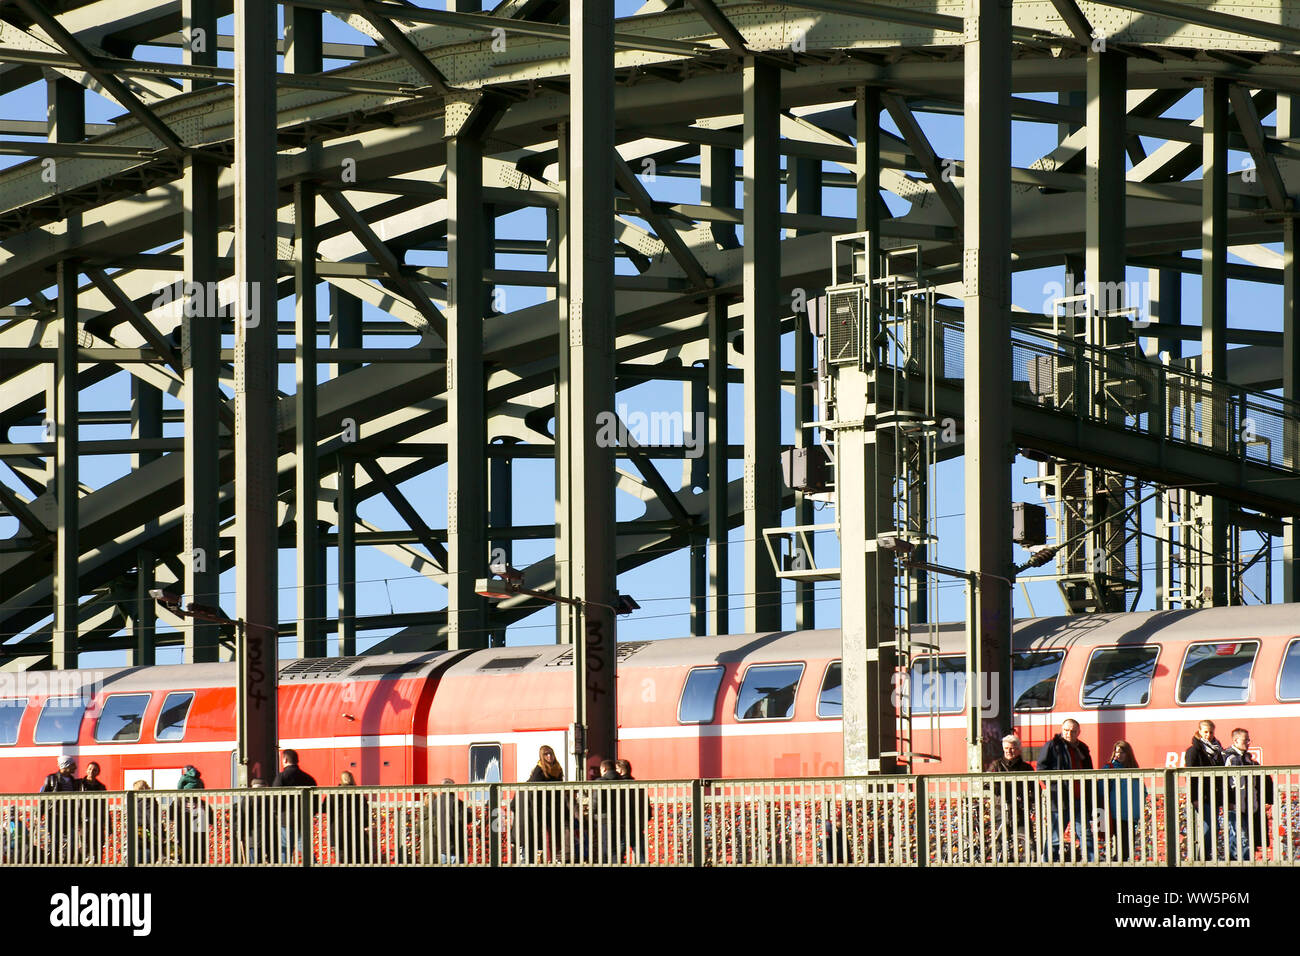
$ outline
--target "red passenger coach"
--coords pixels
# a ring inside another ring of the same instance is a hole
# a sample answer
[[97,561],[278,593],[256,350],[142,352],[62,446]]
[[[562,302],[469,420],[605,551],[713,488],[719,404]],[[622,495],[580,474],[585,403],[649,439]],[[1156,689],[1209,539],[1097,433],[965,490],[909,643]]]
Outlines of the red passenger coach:
[[[1103,761],[1116,739],[1128,739],[1144,767],[1178,765],[1198,720],[1213,719],[1224,742],[1233,726],[1247,726],[1265,764],[1300,763],[1300,612],[1295,604],[1028,620],[1016,624],[1012,665],[1014,722],[1031,760],[1067,716],[1077,719],[1095,758]],[[365,785],[526,780],[544,743],[563,756],[567,780],[576,777],[568,755],[573,693],[571,650],[565,646],[530,647],[291,661],[279,670],[280,744],[299,750],[302,767],[326,786],[348,769]],[[589,759],[626,756],[640,779],[835,776],[841,772],[841,675],[839,633],[827,631],[621,643],[618,652],[619,755],[592,754]],[[155,788],[173,788],[184,765],[195,764],[210,788],[232,784],[235,742],[233,664],[207,664],[14,675],[21,689],[0,694],[0,786],[11,792],[34,791],[64,752],[100,763],[105,785],[120,790],[141,779]],[[918,772],[964,771],[965,633],[959,624],[938,627],[937,654],[914,657],[899,697],[910,706],[910,749],[940,758],[916,763]],[[277,768],[259,768],[268,779]]]

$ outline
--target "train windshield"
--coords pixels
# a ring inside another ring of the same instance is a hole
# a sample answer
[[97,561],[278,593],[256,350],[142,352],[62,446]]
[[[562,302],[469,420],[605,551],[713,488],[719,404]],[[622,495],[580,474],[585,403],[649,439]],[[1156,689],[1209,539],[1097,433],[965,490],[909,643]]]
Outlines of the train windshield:
[[964,655],[953,655],[934,658],[924,657],[917,659],[912,666],[910,684],[911,713],[960,713],[965,706],[966,678],[966,664]]
[[1083,681],[1082,702],[1083,707],[1100,708],[1139,706],[1148,704],[1150,685],[1159,649],[1152,646],[1097,648],[1092,655]]
[[1188,648],[1179,683],[1178,702],[1188,704],[1247,702],[1251,672],[1259,645],[1257,641],[1193,644]]
[[1051,709],[1054,702],[1055,686],[1064,657],[1064,651],[1014,652],[1012,656],[1013,710],[1020,711]]
[[735,714],[737,720],[787,719],[793,716],[797,689],[804,667],[802,663],[755,665],[748,668],[738,695]]
[[21,717],[27,705],[27,699],[6,699],[0,701],[0,745],[12,745],[17,742]]

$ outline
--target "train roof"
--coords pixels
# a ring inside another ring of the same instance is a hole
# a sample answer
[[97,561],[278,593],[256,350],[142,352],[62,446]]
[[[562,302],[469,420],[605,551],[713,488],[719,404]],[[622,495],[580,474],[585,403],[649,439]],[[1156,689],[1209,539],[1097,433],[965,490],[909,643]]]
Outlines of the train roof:
[[[1222,641],[1300,636],[1300,603],[1241,607],[1048,617],[1020,620],[1013,624],[1015,648],[1066,648],[1163,641]],[[435,651],[281,661],[278,680],[284,684],[321,681],[426,678],[443,669],[446,676],[543,670],[572,665],[572,649],[566,645],[529,645],[473,651]],[[618,661],[648,667],[666,667],[769,659],[775,661],[840,655],[839,629],[816,630],[619,642]],[[107,668],[60,672],[60,693],[99,686],[112,692],[231,686],[235,678],[233,662],[146,667]],[[965,622],[937,624],[940,652],[960,652],[965,646]],[[35,691],[36,671],[23,675]],[[924,634],[915,634],[914,641],[924,641]]]

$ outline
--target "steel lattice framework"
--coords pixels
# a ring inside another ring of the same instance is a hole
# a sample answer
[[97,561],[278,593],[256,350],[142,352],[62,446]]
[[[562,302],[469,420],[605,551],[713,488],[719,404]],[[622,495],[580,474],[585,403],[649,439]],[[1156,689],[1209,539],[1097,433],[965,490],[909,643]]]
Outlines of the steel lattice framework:
[[[0,621],[11,668],[76,666],[79,651],[130,648],[137,664],[154,660],[155,582],[204,600],[226,567],[238,569],[238,609],[274,657],[277,548],[297,551],[297,653],[322,657],[330,628],[352,654],[359,627],[404,627],[374,650],[478,646],[540,605],[523,599],[491,607],[473,592],[493,550],[523,537],[555,537],[555,555],[526,569],[528,587],[593,601],[584,623],[562,615],[561,636],[612,662],[615,576],[675,548],[691,549],[696,633],[780,629],[780,582],[763,540],[793,501],[802,524],[812,504],[780,483],[780,389],[795,387],[798,444],[809,443],[816,350],[791,295],[827,285],[829,235],[869,231],[872,251],[913,244],[940,296],[964,302],[967,566],[982,577],[974,615],[990,661],[1005,656],[1011,595],[994,580],[1010,566],[1010,446],[1029,444],[1080,464],[1204,488],[1203,553],[1227,555],[1240,505],[1283,523],[1286,600],[1300,599],[1293,420],[1278,438],[1291,456],[1289,481],[1214,454],[1141,460],[1143,448],[1087,439],[1081,426],[1017,424],[1011,412],[1010,331],[1034,317],[1011,311],[1011,272],[1062,265],[1097,288],[1143,266],[1160,292],[1158,322],[1139,333],[1150,355],[1201,340],[1201,376],[1296,398],[1300,380],[1294,195],[1300,191],[1300,2],[802,0],[778,5],[730,0],[652,0],[617,23],[604,0],[504,0],[489,12],[466,0],[435,10],[383,0],[91,0],[1,0],[0,95],[44,82],[49,115],[0,119],[0,153],[31,158],[0,172],[0,424],[5,429],[0,504],[19,526],[0,546]],[[692,382],[710,426],[706,457],[688,482],[660,470],[684,449],[600,441],[595,416],[615,408],[617,389],[652,379]],[[448,588],[448,611],[356,619],[355,548],[369,544]],[[510,460],[557,458],[557,524],[533,528],[510,522]],[[1282,333],[1236,333],[1226,326],[1228,278],[1283,285]],[[962,114],[967,136],[962,160],[937,155],[916,114]],[[1011,122],[1057,125],[1056,147],[1026,166],[1011,163]],[[398,485],[444,467],[449,490],[444,529]],[[79,414],[81,392],[124,371],[132,382],[130,409]],[[727,533],[744,528],[744,621],[727,619]],[[1133,339],[1117,314],[1100,310],[1076,329],[1081,341],[1105,351]],[[86,455],[132,455],[129,474],[92,490],[79,477]],[[188,661],[218,659],[217,626],[200,624],[161,638],[183,641]],[[1201,325],[1183,324],[1175,290],[1183,272],[1202,275]],[[547,227],[531,238],[500,236],[497,220],[525,208],[543,209]],[[358,501],[384,496],[406,526],[378,528],[356,518]],[[664,180],[699,180],[699,202],[664,200],[644,161]],[[84,122],[87,89],[114,100],[124,112],[107,125]],[[498,311],[494,287],[547,289],[540,304]],[[1204,600],[1225,604],[1231,592],[1225,561],[1206,564]],[[856,217],[826,215],[821,196],[834,186],[854,191]],[[338,548],[339,613],[326,613],[324,554]],[[843,588],[874,592],[881,570],[845,562]],[[645,500],[643,517],[615,523],[615,488]],[[599,685],[587,698],[594,739],[613,717]],[[372,39],[371,44],[324,42],[329,17]],[[1204,115],[1192,121],[1166,114],[1192,90],[1203,94]],[[94,440],[87,428],[128,422],[131,439]],[[812,585],[798,584],[798,624],[812,625]],[[135,58],[135,49],[178,48],[180,64]],[[781,370],[780,335],[794,330],[796,368]],[[726,444],[728,415],[744,417],[744,447]],[[15,442],[8,430],[44,423],[44,441]],[[878,611],[844,606],[846,634]],[[532,269],[498,269],[500,255],[531,255]],[[278,390],[279,366],[295,366],[296,391]],[[426,250],[446,251],[446,266],[407,261]],[[386,334],[419,336],[414,347],[382,348]],[[1250,171],[1228,168],[1229,149],[1250,154]],[[743,382],[743,408],[728,408],[727,384]],[[860,679],[847,674],[846,728]],[[317,315],[318,285],[329,286],[329,315]],[[294,298],[294,321],[275,318],[283,298]],[[731,459],[743,458],[744,477],[726,480]],[[892,215],[883,193],[908,206]]]

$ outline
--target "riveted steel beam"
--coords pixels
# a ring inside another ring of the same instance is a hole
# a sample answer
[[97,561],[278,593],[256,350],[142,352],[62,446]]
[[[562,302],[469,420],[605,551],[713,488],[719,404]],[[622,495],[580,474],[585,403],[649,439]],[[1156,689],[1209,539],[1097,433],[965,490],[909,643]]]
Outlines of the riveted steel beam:
[[983,685],[985,674],[1000,675],[993,687],[983,686],[968,701],[968,769],[979,771],[987,759],[980,742],[998,739],[1010,729],[1010,664],[1012,611],[1011,490],[1012,443],[1010,326],[1011,196],[1006,170],[1011,164],[1011,5],[1003,0],[973,0],[968,6],[965,52],[965,153],[974,166],[965,179],[964,284],[965,453],[966,569],[974,575],[967,584],[974,591],[968,623],[968,680]]
[[183,154],[186,148],[172,130],[110,71],[104,68],[97,60],[52,14],[32,0],[11,0],[48,34],[52,40],[100,83],[104,90],[141,121],[162,143],[165,148],[172,153]]
[[750,57],[743,68],[744,146],[743,346],[744,392],[744,480],[745,628],[749,632],[774,631],[781,627],[781,584],[766,552],[764,529],[779,526],[781,519],[779,453],[780,417],[779,351],[781,306],[779,302],[780,248],[780,203],[778,173],[780,70]]
[[[235,326],[235,561],[238,619],[243,621],[240,644],[238,738],[241,784],[257,775],[265,779],[278,764],[277,681],[278,586],[277,409],[278,399],[276,349],[277,266],[276,245],[278,196],[276,178],[266,175],[266,164],[277,155],[275,99],[274,93],[276,9],[264,0],[235,0],[236,78],[234,94],[236,315]],[[211,442],[211,436],[195,435],[191,439]]]

